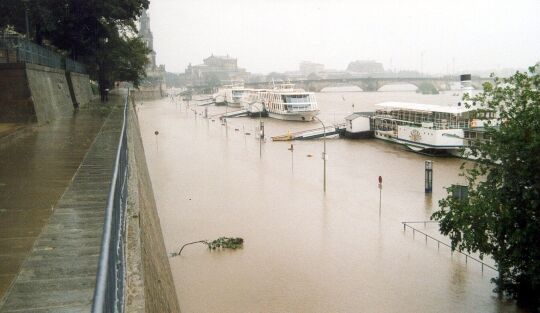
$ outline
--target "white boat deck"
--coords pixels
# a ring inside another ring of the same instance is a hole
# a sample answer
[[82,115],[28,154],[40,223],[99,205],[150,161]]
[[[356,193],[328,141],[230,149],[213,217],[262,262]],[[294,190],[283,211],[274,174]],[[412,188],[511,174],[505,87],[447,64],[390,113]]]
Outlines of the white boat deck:
[[475,110],[478,109],[472,106],[468,108],[464,106],[450,106],[442,105],[424,104],[418,103],[400,102],[396,102],[392,101],[390,102],[385,102],[376,104],[377,107],[391,109],[395,109],[415,111],[428,112],[438,112],[442,113],[459,114]]

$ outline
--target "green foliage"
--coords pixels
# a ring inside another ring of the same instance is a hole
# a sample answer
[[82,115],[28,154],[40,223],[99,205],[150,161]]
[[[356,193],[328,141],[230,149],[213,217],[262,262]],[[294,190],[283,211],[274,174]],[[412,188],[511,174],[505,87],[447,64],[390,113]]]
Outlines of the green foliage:
[[113,37],[106,42],[103,50],[99,54],[101,61],[101,70],[105,72],[108,82],[121,81],[127,81],[132,82],[136,88],[139,84],[141,79],[145,77],[145,66],[148,61],[147,54],[150,52],[145,43],[140,37],[130,37],[117,35]]
[[500,276],[494,280],[497,284],[496,290],[517,299],[519,304],[534,310],[540,310],[540,78],[538,65],[530,68],[528,73],[517,73],[511,77],[504,79],[495,78],[494,84],[485,83],[483,93],[473,97],[465,96],[468,103],[482,104],[481,110],[496,112],[498,116],[496,122],[486,127],[489,140],[476,141],[472,147],[472,155],[477,159],[473,166],[466,169],[463,165],[463,175],[468,179],[469,195],[468,199],[460,201],[451,197],[452,188],[448,189],[449,195],[439,202],[441,210],[432,214],[432,219],[438,220],[441,232],[450,237],[454,249],[479,252],[481,256],[490,255],[496,261]]
[[40,45],[46,42],[66,52],[67,56],[84,63],[89,71],[91,78],[99,82],[100,90],[111,87],[114,80],[119,79],[131,81],[138,83],[144,72],[144,67],[148,50],[144,49],[141,41],[135,37],[137,32],[135,21],[149,5],[149,0],[116,0],[98,1],[76,0],[1,0],[0,5],[0,29],[10,24],[20,33],[26,33],[25,16],[25,10],[28,14],[30,27],[30,37]]
[[220,237],[212,241],[204,240],[197,241],[184,244],[181,248],[178,253],[172,253],[171,256],[173,257],[181,255],[182,251],[186,246],[199,243],[206,244],[209,250],[224,249],[231,249],[235,250],[236,249],[243,248],[243,244],[244,242],[243,238],[237,237]]
[[208,245],[209,249],[213,250],[221,248],[222,249],[235,249],[243,247],[243,239],[241,238],[225,237],[219,237],[219,238],[208,243]]

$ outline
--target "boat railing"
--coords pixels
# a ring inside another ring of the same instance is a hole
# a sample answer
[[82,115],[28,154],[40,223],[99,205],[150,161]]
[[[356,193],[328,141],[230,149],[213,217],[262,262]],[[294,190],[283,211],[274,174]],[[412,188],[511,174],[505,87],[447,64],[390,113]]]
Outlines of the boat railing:
[[450,245],[414,227],[408,224],[416,224],[420,223],[424,224],[424,229],[428,223],[439,223],[436,221],[402,221],[403,227],[403,231],[406,232],[407,228],[412,230],[413,239],[417,233],[421,234],[425,239],[425,243],[427,246],[428,239],[437,243],[437,250],[439,251],[441,245],[450,248],[452,254],[455,252],[465,256],[465,261],[467,264],[469,259],[470,259],[480,264],[481,266],[482,274],[484,271],[484,266],[495,271],[499,271],[496,268],[486,263],[481,260],[470,255],[460,250],[456,250]]
[[433,129],[461,129],[468,128],[469,123],[468,121],[448,122],[444,122],[436,121],[435,120]]

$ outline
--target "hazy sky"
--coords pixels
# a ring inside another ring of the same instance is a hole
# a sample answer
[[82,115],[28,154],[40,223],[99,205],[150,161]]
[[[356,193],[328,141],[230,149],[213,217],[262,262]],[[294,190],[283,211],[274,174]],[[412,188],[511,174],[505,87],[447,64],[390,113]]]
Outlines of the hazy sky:
[[251,72],[266,73],[272,71],[297,70],[299,61],[306,60],[325,64],[328,69],[345,69],[350,61],[367,59],[383,62],[385,69],[405,70],[412,69],[433,73],[459,72],[466,70],[497,69],[509,67],[526,67],[540,61],[540,0],[480,0],[374,0],[370,1],[352,0],[180,0],[152,0],[149,11],[158,63],[166,64],[168,71],[183,72],[188,63],[199,64],[212,53],[237,57],[239,65]]

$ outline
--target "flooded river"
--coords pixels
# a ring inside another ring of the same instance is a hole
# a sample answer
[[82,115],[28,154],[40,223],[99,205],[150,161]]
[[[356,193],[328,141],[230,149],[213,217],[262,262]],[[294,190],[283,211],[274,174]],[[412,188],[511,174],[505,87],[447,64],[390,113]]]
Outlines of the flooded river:
[[[184,243],[223,236],[243,237],[245,241],[244,249],[233,251],[209,251],[202,245],[186,246],[181,256],[169,259],[182,312],[516,312],[515,306],[497,300],[490,280],[496,273],[460,256],[442,247],[438,251],[436,243],[408,230],[404,233],[401,221],[426,221],[437,208],[437,200],[445,196],[444,186],[464,181],[458,174],[463,160],[443,157],[432,158],[406,151],[403,147],[378,140],[327,139],[327,192],[323,194],[323,140],[294,142],[294,156],[288,149],[291,142],[272,142],[269,137],[293,131],[319,127],[319,123],[288,122],[264,118],[267,140],[260,147],[255,135],[259,120],[246,117],[229,119],[227,126],[195,114],[191,109],[203,112],[204,108],[164,99],[139,105],[138,111],[147,159],[167,249],[171,253]],[[439,104],[448,104],[459,101],[458,97],[447,94],[430,96],[407,92],[347,92],[336,90],[317,94],[322,120],[328,123],[339,122],[352,111],[372,111],[375,103],[391,100]],[[424,160],[434,160],[433,195],[424,195]],[[418,229],[439,237],[436,225],[417,224]],[[376,178],[383,176],[381,215],[379,220],[379,192]],[[224,107],[209,107],[209,115],[225,111]]]

